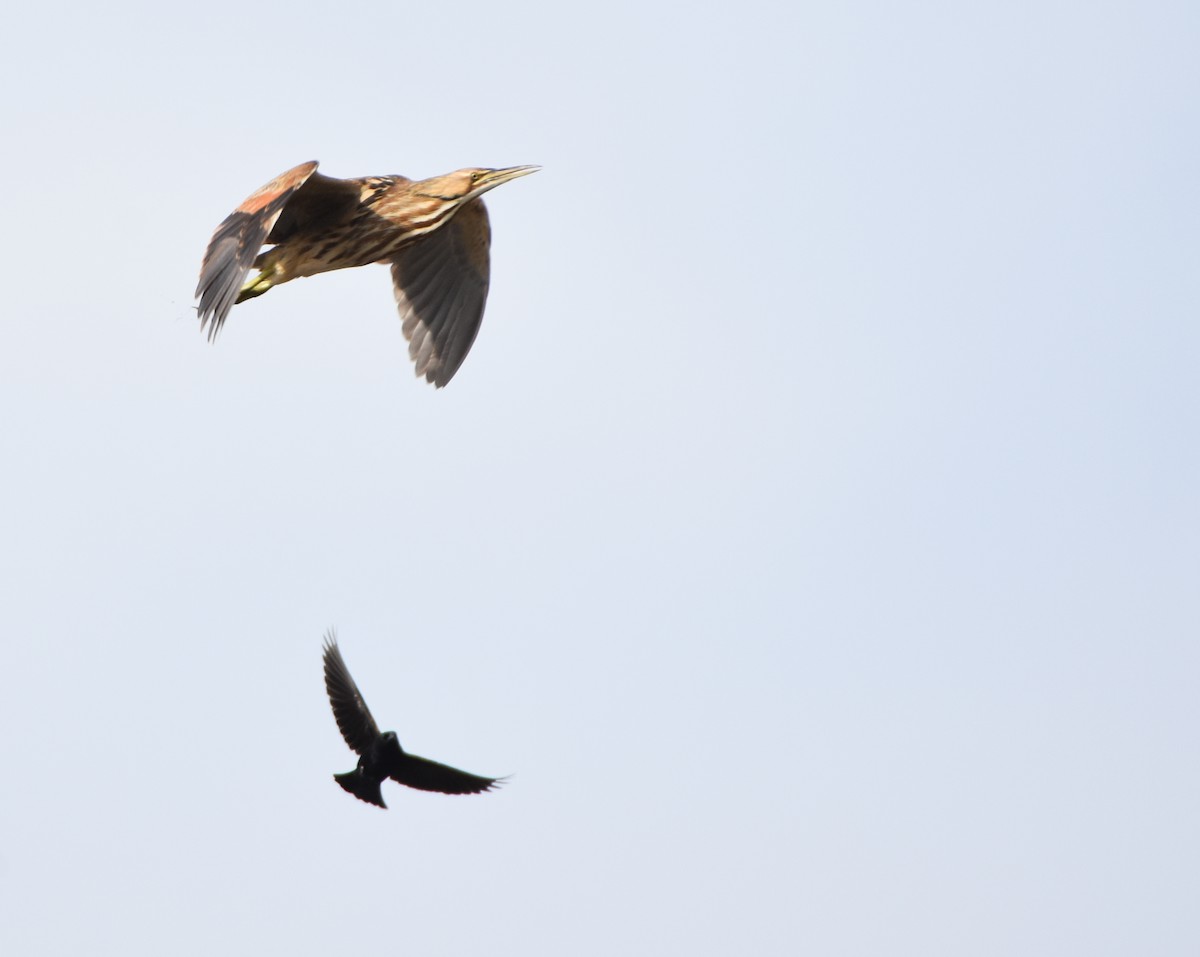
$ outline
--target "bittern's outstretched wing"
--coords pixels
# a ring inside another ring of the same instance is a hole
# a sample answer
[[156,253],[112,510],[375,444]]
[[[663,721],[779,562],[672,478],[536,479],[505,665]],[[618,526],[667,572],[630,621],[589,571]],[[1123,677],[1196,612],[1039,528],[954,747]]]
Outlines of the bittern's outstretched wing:
[[331,631],[326,634],[324,650],[324,673],[327,692],[338,727],[348,746],[356,753],[363,754],[380,735],[379,730],[343,660],[336,642],[336,635]]
[[411,788],[448,794],[473,794],[488,791],[497,786],[500,779],[493,779],[475,775],[411,754],[404,754],[399,765],[389,769],[389,776],[394,780]]
[[469,352],[480,326],[488,291],[490,272],[490,228],[487,211],[481,200],[475,199],[464,205],[448,223],[397,253],[391,260],[395,297],[417,373],[439,388],[449,382]]
[[310,161],[285,172],[257,190],[217,227],[206,251],[195,296],[200,300],[199,313],[202,331],[207,323],[210,342],[218,334],[257,254],[289,200],[317,169],[318,162]]
[[196,292],[202,332],[207,324],[210,342],[217,336],[263,244],[277,244],[300,232],[319,233],[350,219],[360,200],[361,188],[358,181],[336,179],[315,173],[318,163],[313,160],[283,173],[248,197],[216,230],[206,251]]

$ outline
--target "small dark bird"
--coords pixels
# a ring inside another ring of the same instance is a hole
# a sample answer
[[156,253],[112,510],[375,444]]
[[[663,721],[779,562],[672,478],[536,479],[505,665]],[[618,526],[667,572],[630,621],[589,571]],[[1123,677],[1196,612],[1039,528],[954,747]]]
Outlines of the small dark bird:
[[335,774],[334,778],[341,787],[361,800],[385,808],[380,785],[386,777],[412,788],[449,794],[473,794],[488,791],[497,786],[500,780],[475,775],[405,752],[393,731],[380,732],[343,660],[333,631],[327,633],[324,648],[324,671],[326,688],[337,724],[348,746],[360,756],[357,768],[350,772]]
[[[501,184],[536,171],[537,165],[497,169],[470,168],[417,182],[398,175],[337,179],[317,173],[318,162],[311,161],[285,172],[255,192],[218,226],[206,251],[196,292],[201,329],[214,341],[233,306],[296,278],[373,263],[389,263],[403,330],[416,371],[439,388],[449,382],[470,350],[482,320],[490,276],[490,224],[481,195]],[[245,281],[251,267],[260,270],[254,280]],[[259,253],[264,243],[274,248]]]

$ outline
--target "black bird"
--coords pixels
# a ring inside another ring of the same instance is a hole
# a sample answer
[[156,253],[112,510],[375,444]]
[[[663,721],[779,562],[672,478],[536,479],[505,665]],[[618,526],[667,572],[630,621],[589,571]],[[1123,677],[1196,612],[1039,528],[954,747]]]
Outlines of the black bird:
[[360,756],[356,770],[333,776],[341,787],[361,800],[385,808],[380,785],[388,777],[411,788],[448,794],[473,794],[488,791],[497,786],[500,780],[475,775],[405,752],[393,731],[381,733],[341,656],[334,632],[326,634],[324,649],[324,672],[326,688],[338,727],[348,746]]

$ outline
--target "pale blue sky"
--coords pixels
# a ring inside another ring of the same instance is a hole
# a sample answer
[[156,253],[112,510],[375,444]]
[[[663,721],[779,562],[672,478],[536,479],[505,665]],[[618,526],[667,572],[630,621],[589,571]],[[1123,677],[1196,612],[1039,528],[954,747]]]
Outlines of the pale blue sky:
[[[1200,512],[1198,7],[1191,3],[615,4],[575,11],[563,5],[163,6],[122,4],[30,9],[0,37],[6,287],[0,369],[0,587],[10,679],[0,701],[0,952],[26,955],[331,954],[352,946],[423,955],[1194,955],[1200,948],[1200,703]],[[216,347],[201,337],[190,298],[210,231],[242,198],[272,175],[314,157],[328,175],[433,175],[464,166],[544,165],[488,197],[494,232],[492,294],[479,340],[453,383],[440,392],[413,378],[384,267],[304,279],[235,309]],[[415,752],[512,782],[496,795],[454,799],[386,786],[387,813],[353,801],[330,778],[353,765],[323,696],[320,636],[331,624],[377,718]]]

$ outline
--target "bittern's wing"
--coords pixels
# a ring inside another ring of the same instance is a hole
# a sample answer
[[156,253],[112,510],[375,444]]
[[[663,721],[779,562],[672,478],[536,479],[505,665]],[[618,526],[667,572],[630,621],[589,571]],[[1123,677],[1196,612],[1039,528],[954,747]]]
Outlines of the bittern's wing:
[[411,357],[416,365],[416,374],[441,387],[450,381],[469,351],[479,329],[488,292],[490,272],[490,228],[487,211],[479,198],[464,205],[448,223],[397,253],[391,260],[395,295]]
[[206,251],[195,296],[200,300],[199,311],[202,331],[207,323],[210,342],[215,338],[235,300],[259,250],[291,197],[316,171],[318,162],[310,161],[285,172],[257,190],[217,227]]
[[363,179],[335,179],[316,172],[308,178],[285,204],[275,224],[265,239],[266,244],[279,244],[287,241],[296,234],[320,234],[351,219],[362,198]]
[[493,779],[475,775],[414,755],[405,753],[397,767],[389,768],[389,776],[394,780],[411,788],[448,794],[472,794],[488,791],[497,786],[500,779]]
[[343,660],[336,642],[336,635],[331,631],[326,634],[324,649],[324,673],[327,692],[338,727],[348,746],[361,756],[381,734]]
[[263,243],[281,243],[298,231],[319,231],[348,219],[359,202],[361,191],[357,181],[335,179],[315,173],[318,163],[313,160],[283,173],[248,197],[215,231],[205,255],[196,292],[202,331],[207,323],[210,342],[217,336]]

